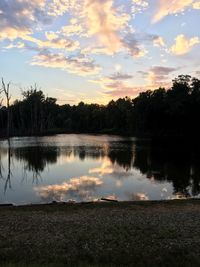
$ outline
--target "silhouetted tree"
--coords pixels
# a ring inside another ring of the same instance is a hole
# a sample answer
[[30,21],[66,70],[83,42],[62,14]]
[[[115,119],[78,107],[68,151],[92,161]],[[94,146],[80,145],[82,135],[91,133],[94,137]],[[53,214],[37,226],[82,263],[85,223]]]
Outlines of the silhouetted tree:
[[171,89],[160,88],[154,91],[148,90],[139,94],[136,98],[132,99],[128,97],[110,101],[107,105],[89,104],[81,102],[77,105],[72,106],[68,104],[62,105],[58,105],[55,98],[45,96],[43,92],[35,86],[30,87],[27,91],[22,92],[23,100],[17,100],[10,106],[9,84],[6,86],[2,79],[4,91],[7,101],[7,107],[0,107],[0,134],[4,136],[7,128],[7,135],[10,135],[10,127],[12,124],[12,135],[33,135],[51,133],[67,133],[71,132],[82,133],[108,133],[132,135],[143,136],[166,136],[179,137],[188,136],[197,137],[200,133],[198,122],[200,115],[200,80],[187,75],[181,75],[174,79]]

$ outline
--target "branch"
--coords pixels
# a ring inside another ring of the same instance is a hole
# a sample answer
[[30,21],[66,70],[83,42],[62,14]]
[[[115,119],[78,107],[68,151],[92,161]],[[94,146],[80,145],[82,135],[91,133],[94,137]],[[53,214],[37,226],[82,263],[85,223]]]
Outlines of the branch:
[[0,92],[4,92],[6,96],[7,99],[10,100],[11,96],[9,96],[9,92],[11,81],[8,83],[7,82],[7,87],[3,79],[2,77],[2,88]]

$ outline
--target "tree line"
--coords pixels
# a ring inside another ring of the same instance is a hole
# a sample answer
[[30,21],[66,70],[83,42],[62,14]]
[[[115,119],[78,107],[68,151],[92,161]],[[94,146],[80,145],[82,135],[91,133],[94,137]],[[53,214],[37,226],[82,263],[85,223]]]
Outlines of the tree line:
[[[136,98],[132,99],[130,97],[120,98],[116,101],[112,100],[106,105],[80,103],[76,105],[68,105],[70,104],[59,105],[56,98],[46,97],[42,91],[35,86],[33,86],[22,92],[23,100],[17,100],[10,105],[10,83],[6,85],[2,79],[2,86],[1,95],[6,101],[0,101],[0,136],[29,135],[39,135],[51,133],[107,133],[144,136],[198,136],[200,133],[199,121],[200,117],[200,80],[188,75],[180,75],[172,81],[172,85],[170,89],[161,88],[154,90],[148,90],[139,94]],[[2,104],[6,102],[6,107]]]

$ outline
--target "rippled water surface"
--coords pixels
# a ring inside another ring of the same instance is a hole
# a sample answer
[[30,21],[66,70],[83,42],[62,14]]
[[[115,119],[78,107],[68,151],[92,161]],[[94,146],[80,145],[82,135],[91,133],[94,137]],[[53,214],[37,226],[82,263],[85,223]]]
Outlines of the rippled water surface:
[[150,141],[115,136],[97,135],[56,135],[58,136],[44,137],[11,138],[9,144],[7,140],[0,140],[0,203],[13,203],[17,204],[36,203],[44,203],[54,201],[77,201],[77,202],[98,200],[102,198],[109,198],[116,199],[120,201],[127,200],[153,200],[168,199],[190,197],[198,197],[200,192],[200,156],[196,152],[189,150],[183,146],[166,145],[164,146],[152,144]]

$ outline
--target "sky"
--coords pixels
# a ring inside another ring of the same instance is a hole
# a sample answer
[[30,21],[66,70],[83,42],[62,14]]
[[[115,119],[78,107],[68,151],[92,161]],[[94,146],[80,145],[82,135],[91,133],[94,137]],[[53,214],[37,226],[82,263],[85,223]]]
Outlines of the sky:
[[173,79],[181,74],[187,74],[200,79],[200,0],[30,0],[0,0],[0,76],[7,82],[11,81],[11,88],[12,100],[21,99],[21,91],[26,89],[35,84],[47,95],[56,98],[60,104],[75,104],[80,102],[105,104],[112,99],[128,96],[134,98],[142,91],[155,89],[161,87],[169,88]]

